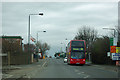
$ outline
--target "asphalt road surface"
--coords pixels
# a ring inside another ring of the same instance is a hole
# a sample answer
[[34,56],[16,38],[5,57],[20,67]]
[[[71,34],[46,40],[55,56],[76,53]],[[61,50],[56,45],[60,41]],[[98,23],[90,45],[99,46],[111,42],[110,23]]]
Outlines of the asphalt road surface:
[[41,69],[39,70],[38,68],[35,73],[33,70],[34,73],[31,73],[35,75],[30,75],[31,78],[118,78],[118,73],[116,71],[112,70],[105,69],[101,67],[92,66],[84,65],[83,66],[77,65],[67,65],[67,63],[65,63],[64,64],[63,59],[56,59],[51,58],[44,64],[45,66]]

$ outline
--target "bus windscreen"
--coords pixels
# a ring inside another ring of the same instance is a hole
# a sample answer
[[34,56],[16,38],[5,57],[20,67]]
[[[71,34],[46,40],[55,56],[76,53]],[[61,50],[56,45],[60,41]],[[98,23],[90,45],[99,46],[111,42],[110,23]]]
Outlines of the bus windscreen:
[[71,52],[71,58],[74,59],[84,59],[85,57],[85,53],[83,52]]

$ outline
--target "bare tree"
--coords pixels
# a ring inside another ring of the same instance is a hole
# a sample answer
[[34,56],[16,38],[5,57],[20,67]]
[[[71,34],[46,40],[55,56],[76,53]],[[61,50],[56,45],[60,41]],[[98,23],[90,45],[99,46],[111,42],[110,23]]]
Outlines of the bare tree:
[[41,54],[42,52],[42,59],[43,57],[43,56],[45,52],[45,51],[50,50],[50,46],[45,42],[46,43],[41,43],[39,40],[36,45],[37,47],[38,45],[38,49],[39,47]]
[[45,52],[45,51],[50,49],[50,47],[47,43],[43,43],[42,46],[42,51]]
[[82,26],[84,27],[79,28],[78,32],[74,39],[77,40],[85,40],[88,45],[92,43],[94,40],[95,42],[95,40],[97,37],[97,31],[93,28],[91,28],[87,26]]
[[92,45],[92,44],[97,38],[97,31],[93,28],[91,28],[87,26],[82,26],[81,29],[80,27],[77,33],[77,34],[74,39],[77,40],[85,40],[86,41],[87,51],[89,54],[87,54],[87,58],[88,58],[88,56],[90,61],[90,56]]

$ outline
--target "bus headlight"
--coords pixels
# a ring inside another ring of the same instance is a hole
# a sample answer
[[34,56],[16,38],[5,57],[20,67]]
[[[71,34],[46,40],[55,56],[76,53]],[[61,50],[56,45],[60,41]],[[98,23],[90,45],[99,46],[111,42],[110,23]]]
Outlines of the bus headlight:
[[85,61],[85,59],[82,60]]
[[73,61],[72,58],[71,61]]

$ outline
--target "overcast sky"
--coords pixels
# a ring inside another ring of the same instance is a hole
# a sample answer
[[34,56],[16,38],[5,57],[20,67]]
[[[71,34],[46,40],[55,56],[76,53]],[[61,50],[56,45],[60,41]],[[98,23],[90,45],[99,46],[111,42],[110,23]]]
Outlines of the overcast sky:
[[[6,3],[2,3],[2,34],[9,36],[22,36],[23,40],[23,43],[27,43],[28,41],[28,18],[29,14],[38,14],[39,12],[43,12],[44,15],[42,16],[31,15],[31,37],[32,35],[35,39],[36,37],[37,31],[41,31],[46,30],[46,33],[40,32],[39,33],[39,40],[43,42],[47,42],[51,47],[51,49],[49,52],[50,55],[52,55],[56,52],[60,51],[61,48],[61,46],[64,51],[65,46],[69,41],[69,40],[73,39],[77,32],[79,28],[83,26],[84,25],[91,26],[89,27],[94,28],[99,31],[98,32],[99,35],[108,35],[110,31],[109,30],[105,30],[101,29],[104,27],[108,27],[113,28],[118,25],[118,3],[116,2],[95,2],[76,2],[72,3],[68,2],[67,3],[63,2],[31,2],[33,3],[27,2],[21,2],[17,3],[13,2],[4,2]],[[67,37],[68,41],[65,40]]]

